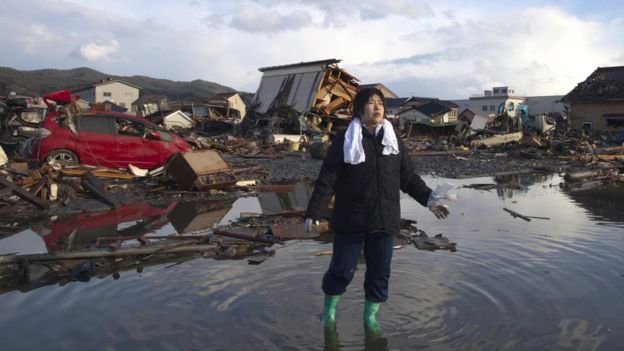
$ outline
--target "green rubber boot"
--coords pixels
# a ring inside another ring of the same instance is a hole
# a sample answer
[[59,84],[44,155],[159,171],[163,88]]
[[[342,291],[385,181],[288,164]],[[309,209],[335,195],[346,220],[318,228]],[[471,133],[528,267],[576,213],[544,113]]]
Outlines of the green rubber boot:
[[336,324],[336,308],[340,298],[340,295],[327,295],[326,293],[324,302],[323,321],[325,327],[333,328]]
[[365,302],[364,315],[363,320],[364,318],[364,325],[366,330],[375,334],[380,333],[381,329],[379,324],[376,319],[376,313],[379,311],[380,303],[370,301],[366,300]]

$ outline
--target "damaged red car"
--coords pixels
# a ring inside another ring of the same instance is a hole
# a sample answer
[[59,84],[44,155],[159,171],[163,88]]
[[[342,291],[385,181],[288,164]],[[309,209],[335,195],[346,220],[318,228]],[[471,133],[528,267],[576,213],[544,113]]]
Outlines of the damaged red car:
[[44,95],[44,100],[48,106],[48,112],[36,136],[29,140],[23,150],[26,157],[40,161],[55,160],[64,163],[76,163],[114,168],[127,168],[129,164],[145,169],[153,169],[165,164],[172,155],[182,152],[191,151],[191,146],[176,134],[166,130],[147,120],[129,114],[99,111],[78,112],[76,105],[71,104],[77,99],[68,90]]

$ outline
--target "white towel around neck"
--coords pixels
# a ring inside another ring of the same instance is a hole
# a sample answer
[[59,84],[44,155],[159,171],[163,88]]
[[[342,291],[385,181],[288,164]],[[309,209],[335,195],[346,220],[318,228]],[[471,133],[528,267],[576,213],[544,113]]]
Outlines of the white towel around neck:
[[[344,162],[350,164],[355,165],[365,161],[365,155],[362,143],[362,126],[360,118],[354,117],[349,125],[345,135],[345,140],[343,148],[344,154]],[[384,147],[382,151],[382,155],[398,154],[399,150],[397,138],[392,125],[387,119],[383,119],[383,123],[382,125],[384,132],[383,137],[381,142]]]

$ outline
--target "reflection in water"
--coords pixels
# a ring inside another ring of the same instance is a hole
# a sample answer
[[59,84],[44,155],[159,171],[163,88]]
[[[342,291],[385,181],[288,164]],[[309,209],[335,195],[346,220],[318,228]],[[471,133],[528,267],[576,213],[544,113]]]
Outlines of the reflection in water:
[[[370,332],[365,330],[363,343],[364,345],[364,350],[375,351],[385,351],[389,350],[388,345],[388,339],[381,334],[377,333]],[[345,349],[345,345],[342,345],[340,342],[338,333],[337,328],[324,328],[324,351],[336,351]]]
[[314,187],[311,184],[303,182],[297,182],[290,188],[288,192],[264,192],[259,194],[258,197],[263,214],[273,214],[293,210],[305,210]]
[[566,194],[574,201],[584,208],[596,219],[605,220],[615,222],[624,222],[624,186],[620,185],[611,185],[600,188],[580,191],[567,191]]
[[232,205],[235,199],[227,199],[219,201],[185,202],[178,204],[167,216],[178,234],[182,234],[205,229],[210,229],[224,217],[232,207]]
[[[318,316],[322,308],[321,279],[331,257],[314,255],[332,247],[327,243],[309,240],[290,241],[288,245],[270,247],[276,254],[260,265],[252,266],[245,260],[198,259],[196,254],[156,262],[136,260],[120,262],[87,283],[61,285],[69,280],[39,289],[0,290],[0,324],[11,328],[0,328],[0,338],[7,349],[168,349],[265,350],[304,349],[383,350],[387,349],[498,350],[604,349],[619,350],[624,343],[624,257],[621,253],[622,243],[622,217],[608,209],[622,209],[622,196],[599,193],[600,201],[587,201],[548,185],[561,181],[555,176],[532,182],[523,177],[499,179],[503,183],[521,184],[526,188],[511,207],[524,215],[547,215],[551,220],[522,221],[511,217],[503,211],[506,199],[493,192],[459,188],[457,202],[451,204],[451,216],[440,222],[419,204],[405,197],[401,200],[403,218],[418,220],[418,227],[430,233],[441,232],[458,244],[458,252],[427,252],[408,247],[395,251],[392,269],[392,292],[380,315],[383,336],[372,338],[363,331],[361,302],[365,299],[362,289],[352,288],[341,302],[338,331],[325,334]],[[199,219],[174,216],[175,206],[167,213],[153,213],[155,232],[172,233],[174,228],[193,229],[195,221],[211,225],[218,216],[208,213],[225,210],[198,203],[180,212],[198,213]],[[268,197],[246,202],[238,199],[230,212],[278,212],[305,207],[295,194]],[[473,180],[449,180],[429,177],[427,184],[450,181],[459,186],[473,182],[492,183],[492,178]],[[77,247],[80,240],[64,233],[56,247],[66,250],[70,241]],[[119,229],[140,233],[135,222],[114,225]],[[92,266],[83,265],[75,279],[87,278]],[[352,286],[363,285],[364,274],[356,274]],[[42,275],[38,268],[27,272],[33,280]],[[597,217],[615,226],[596,226]]]
[[[138,236],[149,233],[165,225],[168,221],[165,216],[175,207],[177,203],[172,203],[164,207],[155,207],[143,202],[123,205],[113,210],[94,213],[80,213],[62,217],[53,222],[36,224],[32,229],[44,238],[48,252],[70,251],[95,245],[98,238],[120,236]],[[126,223],[130,225],[121,229],[120,225]]]
[[513,198],[514,194],[526,194],[530,186],[537,183],[544,183],[552,180],[553,176],[541,173],[516,173],[512,174],[503,174],[494,176],[494,180],[497,184],[497,193],[500,198],[505,198],[509,199]]

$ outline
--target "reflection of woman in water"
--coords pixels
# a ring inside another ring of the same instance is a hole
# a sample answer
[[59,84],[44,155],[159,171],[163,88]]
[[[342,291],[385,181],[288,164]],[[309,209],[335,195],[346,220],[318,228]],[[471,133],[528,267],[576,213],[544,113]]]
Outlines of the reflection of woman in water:
[[423,206],[427,206],[439,219],[448,216],[448,209],[430,198],[431,190],[417,174],[401,139],[397,138],[391,123],[385,119],[384,97],[380,89],[370,88],[359,91],[353,101],[354,116],[347,130],[335,137],[324,161],[308,206],[306,217],[306,228],[310,230],[330,201],[331,196],[335,195],[331,224],[334,237],[331,263],[323,278],[322,288],[325,294],[324,325],[331,328],[335,327],[337,302],[352,280],[362,246],[366,260],[364,324],[367,330],[379,331],[376,315],[381,302],[387,301],[394,234],[398,234],[400,223],[400,190],[406,192]]

